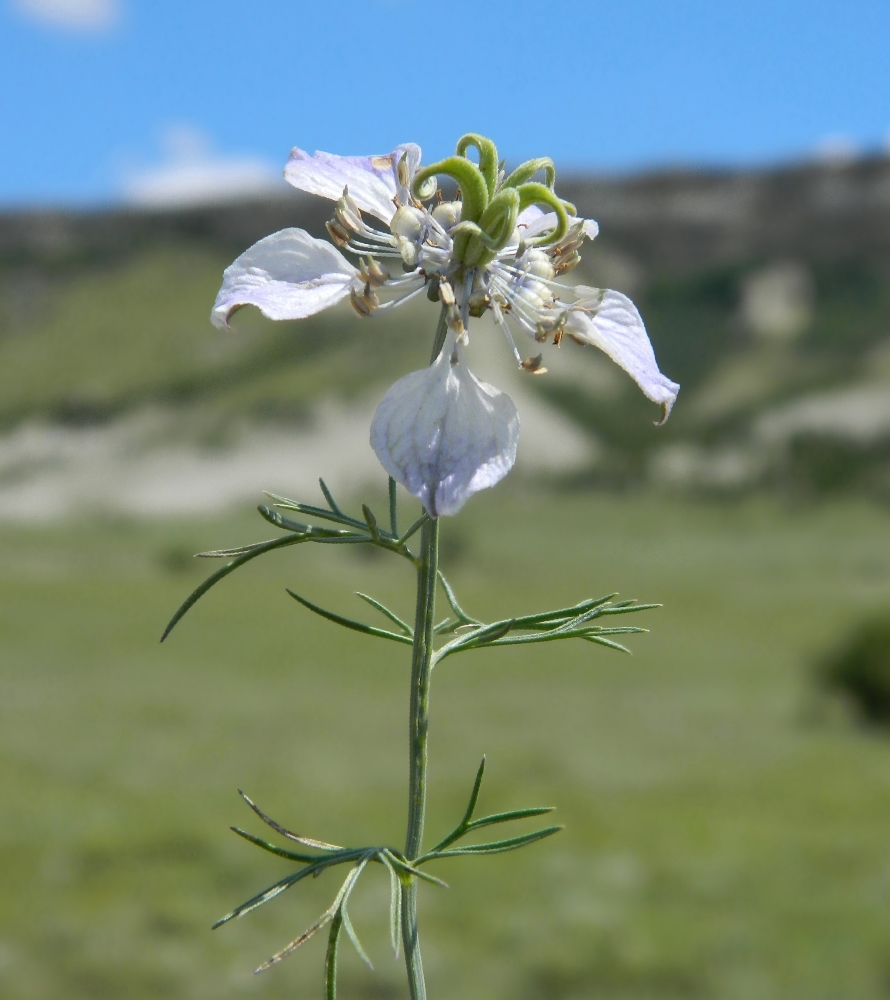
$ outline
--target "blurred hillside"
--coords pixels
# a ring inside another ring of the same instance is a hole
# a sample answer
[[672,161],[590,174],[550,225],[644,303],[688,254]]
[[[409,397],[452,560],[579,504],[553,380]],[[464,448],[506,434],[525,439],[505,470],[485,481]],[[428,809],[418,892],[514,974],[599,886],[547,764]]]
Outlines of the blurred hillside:
[[[585,216],[598,219],[602,234],[586,253],[576,280],[627,291],[641,307],[663,370],[684,386],[674,417],[659,431],[651,427],[654,411],[623,374],[594,351],[567,344],[545,358],[551,374],[534,380],[514,372],[500,342],[482,329],[474,339],[474,367],[517,398],[524,419],[520,458],[529,472],[550,471],[568,482],[622,485],[647,481],[669,489],[724,492],[766,487],[809,493],[853,488],[890,496],[890,159],[873,159],[841,164],[805,165],[758,173],[675,172],[624,179],[571,178],[559,188]],[[257,238],[293,224],[322,235],[330,204],[295,194],[277,200],[165,212],[27,212],[0,214],[0,516],[45,517],[98,503],[131,511],[193,510],[242,500],[260,487],[300,486],[334,463],[334,481],[370,478],[376,469],[365,439],[368,417],[385,387],[401,374],[424,364],[433,320],[426,303],[365,323],[346,309],[299,324],[270,324],[248,309],[238,314],[232,334],[215,331],[207,319],[223,267]]]

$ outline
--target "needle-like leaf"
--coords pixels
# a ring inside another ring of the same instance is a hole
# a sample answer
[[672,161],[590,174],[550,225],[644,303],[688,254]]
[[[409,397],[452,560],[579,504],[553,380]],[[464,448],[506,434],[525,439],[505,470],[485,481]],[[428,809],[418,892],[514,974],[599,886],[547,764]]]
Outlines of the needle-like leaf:
[[246,803],[258,816],[261,820],[285,838],[302,844],[309,847],[333,853],[345,851],[346,848],[299,835],[285,828],[262,811],[240,788],[239,793]]
[[440,583],[444,591],[449,604],[457,618],[464,624],[481,624],[478,620],[474,619],[463,611],[458,602],[455,593],[442,572],[438,569],[437,574]]
[[476,806],[480,792],[487,758],[483,756],[475,778],[469,802],[462,819],[454,830],[428,853],[435,853],[457,840],[466,832]]
[[401,883],[395,868],[390,861],[386,851],[379,851],[378,856],[389,872],[391,893],[390,908],[390,927],[391,941],[395,957],[399,958],[400,946],[401,904]]
[[316,855],[301,854],[279,847],[235,826],[229,828],[238,835],[266,851],[276,855],[287,859],[304,863],[313,863],[320,858]]
[[366,527],[363,521],[346,515],[339,509],[328,509],[302,503],[270,492],[264,494],[271,499],[276,507],[287,510],[293,510],[311,516],[360,529],[365,531]]
[[252,552],[263,547],[271,541],[276,541],[281,539],[274,539],[257,543],[250,543],[243,545],[230,548],[205,551],[201,552],[195,554],[195,558],[206,559],[232,558],[241,556]]
[[442,880],[428,874],[420,870],[416,867],[388,850],[384,849],[391,863],[396,867],[410,874],[423,880],[440,886],[444,888],[449,888],[448,884]]
[[482,817],[465,825],[465,834],[488,826],[548,814],[557,807],[532,807],[504,812]]
[[332,511],[337,514],[342,514],[342,512],[336,503],[331,492],[325,483],[323,479],[319,478],[319,484],[322,492]]
[[326,1000],[336,1000],[337,974],[337,959],[340,933],[343,921],[342,913],[338,911],[333,918],[330,931],[325,961],[325,994]]
[[407,636],[380,629],[360,623],[324,609],[303,598],[291,590],[287,589],[289,595],[313,612],[339,625],[359,632],[408,644],[412,644],[412,639]]
[[271,550],[301,543],[306,540],[304,536],[298,535],[289,535],[252,546],[228,564],[213,574],[194,590],[178,609],[166,627],[160,641],[164,641],[176,625],[199,599],[217,583],[238,568],[254,558]]
[[367,541],[367,535],[357,535],[353,532],[342,529],[325,528],[301,523],[291,520],[278,512],[264,505],[258,505],[256,509],[266,521],[284,530],[308,535],[311,540],[334,538],[361,538]]
[[375,542],[381,541],[381,532],[376,517],[366,504],[362,504],[362,510],[366,524],[371,535]]
[[388,480],[388,494],[389,502],[390,524],[391,533],[393,537],[398,538],[399,534],[397,524],[397,484],[394,478],[390,476]]
[[373,970],[374,966],[361,944],[349,918],[345,900],[340,911],[343,923],[343,927],[346,931],[360,958]]
[[255,970],[254,974],[262,973],[287,957],[300,947],[329,922],[333,919],[341,917],[339,911],[332,908],[323,913],[319,919],[298,937],[263,963]]
[[616,642],[614,642],[597,635],[586,635],[582,637],[587,640],[627,654],[632,656],[632,651],[626,647]]
[[306,877],[322,871],[333,864],[340,863],[328,858],[323,858],[317,862],[285,877],[237,907],[213,924],[211,929],[216,929],[234,919],[242,916],[271,900],[296,883]]
[[619,605],[602,608],[598,614],[603,615],[623,614],[660,608],[664,606],[658,603],[642,604],[632,604],[632,602],[623,602]]
[[455,649],[471,646],[480,646],[494,642],[506,635],[514,628],[515,618],[496,622],[467,633],[451,648]]
[[361,592],[356,592],[356,596],[364,600],[388,618],[395,624],[408,636],[413,636],[413,630],[402,620],[382,604],[371,597]]
[[521,848],[550,836],[562,830],[564,826],[554,826],[528,834],[494,842],[449,849],[442,851],[433,851],[418,860],[417,864],[438,858],[467,855],[478,855],[502,853]]
[[429,519],[429,514],[425,511],[409,528],[405,533],[398,538],[398,543],[400,546],[405,544]]

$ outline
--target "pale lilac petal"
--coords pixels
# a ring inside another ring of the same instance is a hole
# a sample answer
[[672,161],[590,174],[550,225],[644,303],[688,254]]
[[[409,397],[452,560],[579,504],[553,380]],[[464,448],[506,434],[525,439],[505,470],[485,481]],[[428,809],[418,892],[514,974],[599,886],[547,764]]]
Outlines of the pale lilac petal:
[[[596,346],[602,350],[634,379],[647,397],[663,407],[662,421],[667,419],[681,386],[661,374],[641,317],[631,300],[619,292],[608,290],[601,292],[591,289],[583,289],[579,286],[575,293],[581,293],[582,301],[568,313],[567,331],[584,342]],[[584,296],[587,292],[591,293],[590,299]]]
[[349,294],[356,270],[331,244],[313,237],[301,229],[285,229],[260,240],[241,255],[224,271],[223,282],[211,314],[211,321],[216,327],[225,328],[232,313],[243,305],[255,305],[267,317],[274,320],[301,319],[314,314],[338,302]]
[[298,189],[333,200],[338,200],[347,186],[351,196],[361,211],[369,213],[388,224],[396,210],[393,199],[400,195],[404,199],[407,193],[397,179],[397,164],[406,153],[409,173],[412,177],[420,162],[421,150],[414,144],[403,144],[388,154],[376,156],[345,157],[319,151],[311,155],[296,147],[292,151],[284,172],[285,180]]
[[[517,226],[527,231],[531,226],[538,224],[545,214],[537,205],[530,205],[519,213],[517,220]],[[527,234],[523,233],[523,236]]]
[[[531,205],[520,213],[517,220],[517,226],[523,239],[528,239],[556,228],[557,224],[557,218],[555,212],[545,213],[537,205]],[[569,216],[569,228],[581,221],[582,233],[591,240],[595,239],[599,232],[599,227],[595,220],[583,220]]]
[[520,418],[510,397],[478,379],[469,370],[451,337],[436,362],[429,368],[409,374],[392,386],[378,407],[371,425],[371,444],[385,470],[422,502],[433,516],[455,514],[474,492],[492,486],[505,476],[515,462]]

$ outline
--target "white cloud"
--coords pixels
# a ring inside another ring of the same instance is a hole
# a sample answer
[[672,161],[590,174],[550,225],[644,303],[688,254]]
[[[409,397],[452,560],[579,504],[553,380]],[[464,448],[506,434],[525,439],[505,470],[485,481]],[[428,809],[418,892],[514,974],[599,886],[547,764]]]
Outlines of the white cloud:
[[283,180],[281,167],[256,156],[222,154],[214,151],[208,137],[192,127],[179,125],[168,128],[162,138],[163,157],[154,165],[130,166],[124,169],[121,188],[124,199],[132,204],[147,208],[169,208],[218,203],[279,194],[287,190]]
[[119,0],[12,0],[12,5],[21,15],[48,26],[71,30],[92,32],[106,30],[115,26],[120,21],[121,11]]

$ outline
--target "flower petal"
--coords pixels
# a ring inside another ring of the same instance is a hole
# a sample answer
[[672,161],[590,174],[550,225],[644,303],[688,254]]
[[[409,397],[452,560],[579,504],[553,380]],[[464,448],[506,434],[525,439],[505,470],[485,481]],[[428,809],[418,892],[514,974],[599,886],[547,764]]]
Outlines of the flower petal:
[[211,314],[211,321],[216,327],[225,328],[232,313],[242,306],[250,304],[258,307],[265,316],[274,320],[298,319],[308,317],[338,302],[349,294],[356,270],[331,244],[313,237],[301,229],[285,229],[262,239],[242,254],[224,271],[223,282]]
[[455,514],[474,492],[493,485],[503,478],[514,464],[519,431],[519,415],[510,397],[473,376],[462,357],[463,349],[454,347],[454,337],[450,337],[434,365],[403,377],[391,387],[377,409],[371,427],[371,444],[385,470],[421,501],[432,516]]
[[[517,226],[521,231],[522,238],[526,239],[556,228],[557,224],[557,218],[555,213],[544,213],[537,205],[531,205],[522,211],[517,218]],[[580,220],[570,215],[569,220],[570,228],[580,221],[583,234],[591,240],[595,239],[599,231],[599,226],[595,220]]]
[[284,172],[285,180],[298,189],[336,201],[341,197],[344,187],[348,186],[350,195],[362,211],[371,214],[388,224],[396,210],[393,199],[399,195],[404,200],[407,193],[398,180],[397,167],[402,156],[407,154],[409,176],[413,176],[420,162],[421,150],[414,144],[403,144],[388,154],[376,156],[345,157],[318,151],[311,156],[296,146],[292,151]]
[[[631,300],[621,293],[610,290],[601,291],[579,287],[574,291],[582,296],[582,301],[568,313],[567,330],[583,342],[599,347],[634,379],[647,397],[663,406],[662,422],[666,420],[675,401],[680,387],[661,373],[641,317]],[[592,296],[585,301],[584,295],[589,292]]]

